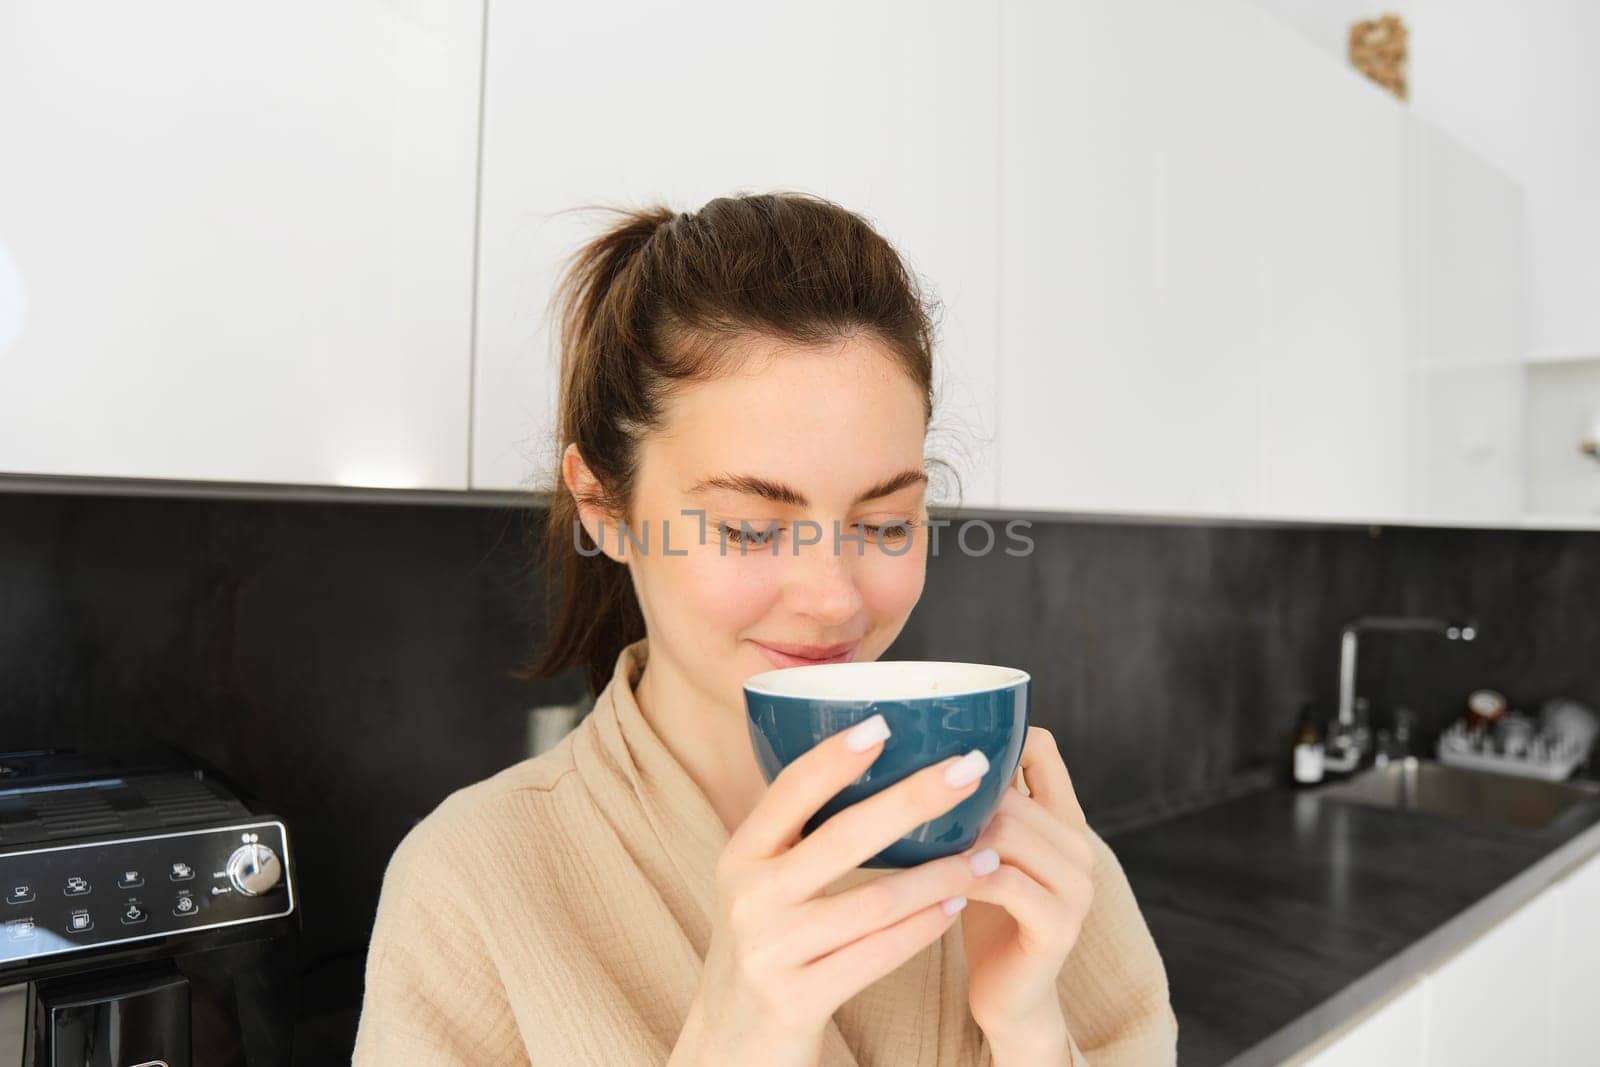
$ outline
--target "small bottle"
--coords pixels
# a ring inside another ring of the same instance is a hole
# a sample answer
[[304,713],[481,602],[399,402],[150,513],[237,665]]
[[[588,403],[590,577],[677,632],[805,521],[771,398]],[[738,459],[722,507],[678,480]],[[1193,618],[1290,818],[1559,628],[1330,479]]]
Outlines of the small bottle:
[[1301,707],[1299,720],[1292,740],[1292,763],[1293,781],[1300,786],[1316,784],[1322,781],[1324,774],[1324,749],[1322,739],[1313,722],[1312,705],[1307,701]]
[[1394,743],[1392,739],[1390,730],[1381,727],[1377,732],[1373,755],[1373,767],[1380,767],[1386,766],[1390,762],[1394,748]]
[[1357,697],[1354,701],[1353,712],[1354,724],[1352,728],[1352,742],[1358,753],[1358,766],[1361,759],[1370,754],[1373,748],[1372,719],[1369,700],[1364,697]]
[[1394,749],[1393,758],[1401,759],[1412,755],[1411,746],[1418,715],[1408,707],[1399,706],[1394,709],[1393,718],[1394,723],[1393,736]]

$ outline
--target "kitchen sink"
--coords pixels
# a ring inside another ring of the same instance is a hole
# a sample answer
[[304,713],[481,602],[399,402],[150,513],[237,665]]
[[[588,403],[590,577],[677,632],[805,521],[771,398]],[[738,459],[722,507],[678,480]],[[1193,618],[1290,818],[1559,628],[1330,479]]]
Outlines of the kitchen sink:
[[1323,787],[1317,795],[1330,800],[1421,812],[1506,827],[1534,830],[1542,828],[1579,804],[1600,800],[1600,784],[1585,782],[1553,782],[1449,766],[1412,757],[1361,772],[1348,780]]

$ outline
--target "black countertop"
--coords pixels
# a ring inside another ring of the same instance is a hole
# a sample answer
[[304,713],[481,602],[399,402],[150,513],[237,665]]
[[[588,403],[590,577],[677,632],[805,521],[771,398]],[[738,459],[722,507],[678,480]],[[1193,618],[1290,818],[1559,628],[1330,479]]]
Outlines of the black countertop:
[[1107,838],[1133,887],[1165,963],[1179,1026],[1179,1064],[1185,1067],[1279,1063],[1388,997],[1490,928],[1600,847],[1600,801],[1579,805],[1540,831],[1512,830],[1427,815],[1322,799],[1316,791],[1274,786]]

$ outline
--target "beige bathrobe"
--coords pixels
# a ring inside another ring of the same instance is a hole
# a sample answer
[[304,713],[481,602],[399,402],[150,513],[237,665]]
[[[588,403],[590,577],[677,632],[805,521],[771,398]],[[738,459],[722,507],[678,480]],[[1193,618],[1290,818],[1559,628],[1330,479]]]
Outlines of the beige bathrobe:
[[[624,649],[591,714],[557,747],[453,794],[404,838],[386,871],[366,968],[366,986],[354,1060],[356,1067],[529,1064],[554,1067],[625,1067],[666,1063],[695,992],[711,930],[715,859],[729,836],[707,800],[643,718],[632,692],[648,652],[643,638]],[[1175,1063],[1176,1026],[1162,963],[1120,865],[1101,838],[1090,833],[1097,855],[1094,903],[1058,984],[1076,1065],[1161,1065]],[[839,1009],[825,1032],[821,1067],[926,1067],[991,1063],[989,1050],[968,1009],[960,925]]]

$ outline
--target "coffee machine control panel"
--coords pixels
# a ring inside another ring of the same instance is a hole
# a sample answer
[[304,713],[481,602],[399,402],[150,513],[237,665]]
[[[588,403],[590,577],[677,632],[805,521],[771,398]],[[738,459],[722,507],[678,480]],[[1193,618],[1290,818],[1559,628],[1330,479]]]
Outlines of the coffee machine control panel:
[[0,852],[0,965],[28,959],[271,919],[291,914],[296,904],[288,872],[286,827],[279,821],[262,821]]

